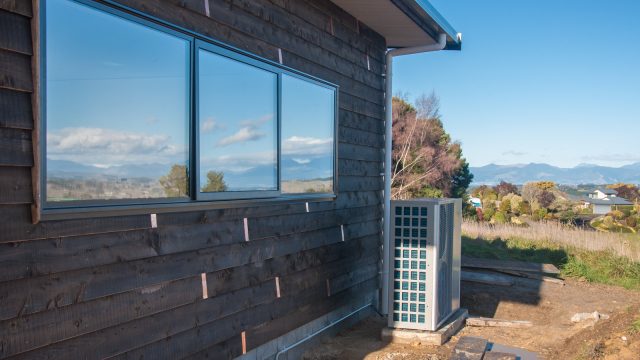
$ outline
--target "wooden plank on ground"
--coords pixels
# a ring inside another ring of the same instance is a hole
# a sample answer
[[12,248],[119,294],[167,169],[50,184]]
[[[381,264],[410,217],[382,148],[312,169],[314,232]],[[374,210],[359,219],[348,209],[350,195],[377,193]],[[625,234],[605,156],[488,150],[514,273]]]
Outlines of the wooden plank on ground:
[[486,259],[474,258],[463,256],[462,259],[462,267],[486,269],[505,270],[519,271],[543,273],[554,274],[559,274],[560,272],[556,266],[552,264],[547,264],[528,262],[509,260],[502,260]]
[[478,272],[466,271],[462,270],[461,273],[461,280],[463,281],[479,283],[491,285],[502,286],[512,286],[514,283],[514,281],[508,278],[510,277],[505,275],[482,273]]
[[545,282],[553,283],[564,286],[565,284],[564,280],[557,278],[542,275],[538,273],[534,273],[522,272],[506,270],[495,270],[498,272],[520,277],[538,280]]
[[466,325],[470,326],[483,327],[496,327],[519,328],[528,328],[534,326],[530,321],[510,320],[499,319],[480,317],[470,317],[466,319]]

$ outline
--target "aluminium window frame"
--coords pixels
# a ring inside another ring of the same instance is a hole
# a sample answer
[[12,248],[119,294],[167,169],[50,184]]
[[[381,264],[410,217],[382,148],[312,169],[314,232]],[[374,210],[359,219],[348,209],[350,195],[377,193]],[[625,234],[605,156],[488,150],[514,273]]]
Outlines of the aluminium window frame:
[[[195,48],[193,53],[195,65],[194,69],[195,73],[193,78],[195,91],[194,98],[194,111],[195,117],[192,121],[195,128],[195,135],[196,142],[191,146],[195,147],[195,173],[194,178],[195,182],[194,195],[196,201],[232,200],[269,198],[281,196],[281,80],[281,71],[277,68],[268,64],[263,64],[254,59],[240,58],[232,52],[210,43],[196,39],[195,44]],[[274,86],[275,94],[275,135],[276,145],[274,150],[276,151],[276,190],[253,190],[235,191],[205,192],[201,191],[200,174],[201,176],[200,157],[200,107],[200,51],[205,51],[232,61],[258,69],[275,75],[275,81]]]
[[[39,63],[39,96],[41,103],[38,110],[40,119],[38,150],[40,157],[38,164],[40,177],[37,181],[40,187],[39,196],[36,200],[41,220],[56,220],[93,217],[120,216],[142,214],[233,208],[250,206],[323,201],[332,201],[336,199],[338,192],[339,85],[338,85],[230,45],[192,30],[174,24],[112,0],[69,0],[89,7],[151,28],[155,30],[186,39],[189,43],[188,97],[187,110],[189,148],[188,177],[189,195],[183,198],[117,199],[104,199],[57,202],[47,202],[46,197],[47,174],[46,169],[46,0],[40,0],[38,25],[40,28],[38,41],[40,46]],[[226,192],[236,196],[202,197],[198,187],[199,159],[199,136],[198,129],[199,123],[197,103],[198,91],[197,83],[198,79],[197,66],[198,50],[203,47],[215,49],[214,53],[222,54],[232,59],[277,73],[277,185],[278,193],[263,197],[256,193],[246,197],[237,196],[238,192]],[[332,156],[333,166],[332,193],[282,193],[281,160],[281,125],[282,77],[283,73],[311,83],[331,89],[334,93],[333,152]]]

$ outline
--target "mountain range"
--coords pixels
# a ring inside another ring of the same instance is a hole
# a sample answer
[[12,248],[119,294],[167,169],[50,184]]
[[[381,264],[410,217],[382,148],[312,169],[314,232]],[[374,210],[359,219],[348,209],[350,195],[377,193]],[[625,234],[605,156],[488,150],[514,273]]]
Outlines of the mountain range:
[[473,183],[477,185],[481,184],[494,185],[503,180],[515,184],[523,184],[530,181],[540,181],[544,180],[553,181],[559,184],[573,185],[584,184],[609,184],[623,182],[636,184],[640,184],[640,162],[620,167],[611,167],[589,164],[581,164],[572,168],[562,168],[542,163],[538,163],[507,165],[501,165],[491,164],[479,167],[469,167],[474,176]]

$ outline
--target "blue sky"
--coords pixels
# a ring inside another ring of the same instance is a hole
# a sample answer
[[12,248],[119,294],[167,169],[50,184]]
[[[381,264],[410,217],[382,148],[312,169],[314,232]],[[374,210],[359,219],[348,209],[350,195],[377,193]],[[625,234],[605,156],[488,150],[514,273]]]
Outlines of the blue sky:
[[505,164],[543,162],[558,166],[569,167],[582,163],[618,166],[640,161],[640,45],[637,40],[640,36],[640,1],[632,0],[603,1],[587,0],[430,0],[433,4],[463,36],[463,50],[407,56],[395,59],[394,91],[406,92],[411,100],[423,93],[436,92],[441,101],[441,112],[446,129],[453,137],[463,143],[463,151],[473,167],[492,163]]

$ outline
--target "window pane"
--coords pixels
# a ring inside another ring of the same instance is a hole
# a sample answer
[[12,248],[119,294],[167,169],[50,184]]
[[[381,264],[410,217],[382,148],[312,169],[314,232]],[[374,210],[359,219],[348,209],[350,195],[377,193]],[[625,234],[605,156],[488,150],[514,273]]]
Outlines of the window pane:
[[199,178],[201,192],[277,190],[277,75],[273,73],[200,49],[199,54],[199,72],[198,76],[199,98]]
[[100,199],[127,199],[185,197],[188,193],[187,185],[189,116],[189,83],[190,43],[183,39],[72,1],[46,1],[46,137],[47,201],[59,201]]
[[333,193],[334,167],[334,130],[335,108],[335,90],[290,76],[283,75],[282,80],[282,188],[282,193]]

